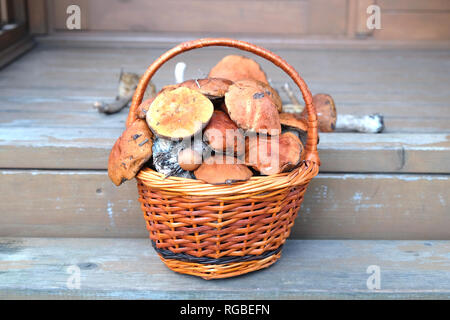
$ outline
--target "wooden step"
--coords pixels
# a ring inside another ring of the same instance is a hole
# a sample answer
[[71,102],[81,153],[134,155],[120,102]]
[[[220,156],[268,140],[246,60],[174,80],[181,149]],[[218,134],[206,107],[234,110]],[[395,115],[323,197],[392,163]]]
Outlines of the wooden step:
[[[1,238],[0,243],[0,299],[66,299],[70,298],[95,299],[312,299],[382,299],[450,299],[450,241],[369,241],[347,240],[288,240],[284,247],[281,259],[269,268],[235,278],[207,281],[200,278],[174,273],[163,264],[146,239],[81,239],[41,238]],[[369,277],[375,278],[378,273],[380,281],[379,289],[367,285]],[[80,275],[79,290],[76,286],[77,282],[70,279],[78,270]]]
[[[450,239],[450,216],[448,212],[448,202],[450,198],[450,180],[448,175],[386,174],[319,174],[311,183],[305,195],[305,199],[292,232],[292,238],[309,238],[330,239],[343,238],[366,239]],[[0,236],[67,237],[148,237],[137,196],[137,189],[134,181],[130,181],[119,187],[115,187],[110,181],[105,170],[0,170],[1,191],[0,196]]]
[[[321,160],[320,172],[330,172],[400,173],[450,173],[450,162],[444,160],[450,158],[450,134],[444,133],[409,134],[400,133],[373,135],[375,134],[345,133],[320,133],[319,153]],[[6,126],[0,127],[0,168],[43,169],[107,169],[107,164],[109,153],[114,142],[121,133],[122,127],[117,123],[115,128],[102,128],[45,127],[12,127]],[[94,117],[103,118],[96,113]]]
[[[322,160],[321,173],[310,185],[299,217],[292,233],[293,238],[420,239],[450,239],[448,207],[450,162],[450,124],[448,83],[450,79],[448,50],[439,46],[431,50],[396,48],[367,47],[363,50],[338,48],[300,50],[274,44],[274,51],[292,64],[305,79],[313,93],[328,91],[335,99],[339,113],[362,114],[380,112],[385,115],[386,132],[382,134],[332,133],[320,135],[319,152]],[[100,114],[92,108],[93,101],[112,99],[116,94],[120,69],[140,73],[172,43],[141,48],[76,47],[44,41],[24,56],[0,71],[0,213],[0,236],[71,237],[147,237],[137,200],[136,188],[133,182],[116,189],[106,176],[107,158],[112,145],[124,127],[127,110],[111,116]],[[219,48],[207,48],[186,53],[167,63],[155,76],[154,81],[159,88],[174,81],[173,71],[176,61],[187,62],[186,78],[201,78],[223,55],[239,51]],[[280,87],[288,78],[273,65],[258,59],[276,87]]]

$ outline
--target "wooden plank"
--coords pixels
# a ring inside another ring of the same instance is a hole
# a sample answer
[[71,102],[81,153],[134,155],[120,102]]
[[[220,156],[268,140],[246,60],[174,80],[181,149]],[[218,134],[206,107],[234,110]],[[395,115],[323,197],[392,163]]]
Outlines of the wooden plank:
[[[97,299],[340,299],[448,299],[450,295],[450,245],[449,241],[381,241],[323,240],[287,241],[280,260],[269,268],[235,278],[208,281],[198,278],[175,273],[166,268],[151,247],[149,241],[144,239],[53,239],[31,238],[1,238],[0,243],[0,298],[41,299],[66,299],[70,298]],[[371,290],[367,288],[368,267],[373,265],[380,267],[380,289]],[[67,284],[71,274],[67,271],[70,266],[78,266],[80,271],[80,289],[69,289]],[[179,310],[167,310],[169,318],[176,318]]]
[[308,30],[308,34],[319,35],[337,36],[340,35],[342,36],[346,34],[348,5],[346,0],[315,0],[313,1],[309,1],[308,13],[309,19]]
[[[328,92],[334,97],[337,104],[338,112],[359,114],[379,112],[385,114],[387,132],[450,132],[449,106],[450,94],[446,84],[450,81],[449,56],[448,50],[428,51],[401,51],[380,50],[359,52],[336,50],[299,51],[282,49],[275,51],[288,60],[305,78],[313,93]],[[133,72],[141,72],[164,50],[160,49],[143,50],[139,49],[88,49],[78,48],[68,49],[40,47],[16,63],[3,70],[0,79],[0,93],[3,98],[0,102],[0,113],[7,113],[0,116],[3,125],[19,125],[27,118],[28,126],[74,126],[107,125],[106,118],[99,116],[91,107],[93,102],[100,99],[111,99],[116,93],[118,75],[121,67]],[[178,60],[188,62],[187,78],[198,77],[205,74],[223,55],[238,51],[223,49],[206,49],[188,53],[170,62],[159,71],[154,80],[158,88],[173,82],[173,67]],[[258,59],[270,76],[275,87],[280,87],[287,77],[273,66]],[[122,126],[116,117],[109,117],[111,126]],[[84,113],[78,117],[74,115],[78,110]],[[325,67],[317,69],[318,64]]]
[[401,10],[405,11],[418,10],[422,11],[425,10],[434,10],[441,11],[450,10],[450,2],[446,0],[429,0],[425,1],[419,0],[394,0],[396,1],[388,0],[377,0],[377,3],[383,11],[394,10]]
[[390,11],[382,13],[381,22],[382,28],[378,30],[374,30],[373,35],[377,39],[410,39],[425,40],[450,39],[450,11],[422,12],[414,12]]
[[35,43],[31,37],[32,36],[26,36],[26,37],[22,39],[10,46],[6,49],[0,52],[0,70],[30,50],[35,46]]
[[[90,31],[85,31],[76,33],[65,31],[57,31],[45,37],[37,37],[39,43],[55,47],[74,48],[112,48],[116,49],[125,47],[132,48],[165,48],[174,46],[182,42],[207,36],[209,35],[201,32],[144,32],[114,31],[110,32]],[[385,49],[422,49],[427,50],[434,49],[448,49],[449,45],[449,40],[424,41],[407,39],[395,40],[377,40],[370,38],[362,40],[350,38],[314,36],[306,37],[299,35],[286,35],[282,37],[278,35],[262,34],[254,34],[242,33],[238,38],[245,41],[260,45],[269,49],[294,49],[304,51],[322,49],[343,49],[347,50],[352,49],[364,50]],[[230,37],[232,35],[217,31],[216,36]]]
[[[243,1],[234,0],[225,2],[218,0],[195,0],[184,2],[181,9],[179,1],[169,0],[161,2],[137,0],[130,2],[116,1],[97,1],[87,3],[87,8],[84,12],[89,22],[89,30],[104,30],[108,31],[117,30],[146,31],[173,31],[194,32],[199,31],[240,33],[244,32],[257,33],[288,34],[304,34],[307,30],[307,1],[267,1],[263,0]],[[54,26],[58,29],[66,26],[59,22]],[[56,15],[54,20],[59,21]]]
[[[360,239],[450,239],[448,204],[450,197],[450,179],[448,175],[319,174],[311,183],[307,191],[300,215],[292,231],[292,238],[337,239],[341,238]],[[135,182],[129,182],[118,188],[110,182],[105,171],[92,170],[88,171],[14,170],[2,170],[0,177],[1,182],[0,203],[0,236],[67,237],[148,237],[137,197]]]
[[[320,172],[369,172],[436,173],[450,173],[450,164],[447,160],[450,156],[450,134],[383,134],[379,135],[350,133],[320,133],[319,151],[322,163]],[[97,128],[82,127],[74,128],[65,128],[61,125],[47,128],[37,127],[0,127],[0,168],[49,169],[106,169],[108,156],[113,143],[121,133],[123,126],[123,117],[118,116],[117,126],[109,127],[97,124]],[[101,129],[101,136],[97,135]],[[26,121],[21,123],[26,126]]]
[[357,36],[367,36],[365,37],[372,35],[373,31],[368,29],[367,26],[367,20],[369,16],[367,13],[367,9],[369,6],[374,4],[376,2],[373,0],[357,0],[356,19],[356,21],[355,32]]
[[35,34],[47,34],[47,13],[46,0],[27,0],[27,8],[28,24],[30,33]]

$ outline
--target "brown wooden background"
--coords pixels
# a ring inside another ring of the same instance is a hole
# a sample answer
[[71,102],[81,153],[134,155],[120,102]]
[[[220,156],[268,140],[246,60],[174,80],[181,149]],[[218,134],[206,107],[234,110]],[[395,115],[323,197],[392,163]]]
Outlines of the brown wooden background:
[[[113,31],[150,32],[183,32],[216,34],[220,33],[231,34],[252,34],[273,37],[311,37],[341,39],[363,39],[368,37],[383,40],[450,40],[450,0],[444,0],[273,0],[167,0],[161,1],[149,0],[34,0],[29,2],[31,30],[35,33],[51,33],[66,30],[66,7],[71,4],[78,4],[82,9],[82,31],[109,32]],[[368,30],[366,26],[367,15],[366,8],[371,4],[378,4],[381,9],[381,30]]]

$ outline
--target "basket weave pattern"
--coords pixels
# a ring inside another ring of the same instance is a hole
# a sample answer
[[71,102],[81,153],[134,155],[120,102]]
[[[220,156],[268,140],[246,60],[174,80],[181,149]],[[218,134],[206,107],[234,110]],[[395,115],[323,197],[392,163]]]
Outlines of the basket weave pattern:
[[149,168],[142,169],[136,177],[139,194],[139,199],[151,240],[162,261],[171,269],[177,272],[199,276],[207,279],[224,278],[238,275],[268,267],[280,257],[282,247],[289,235],[307,187],[311,179],[317,175],[320,161],[317,152],[317,120],[310,93],[302,79],[292,67],[279,57],[264,49],[244,42],[228,39],[201,39],[181,44],[165,53],[151,65],[141,79],[134,96],[127,121],[127,126],[131,124],[136,117],[135,110],[142,100],[143,93],[150,79],[162,64],[177,54],[199,47],[216,45],[229,46],[252,52],[271,61],[282,69],[294,80],[301,90],[308,113],[309,125],[305,161],[293,171],[270,176],[254,176],[250,180],[229,185],[212,185],[196,180],[174,177],[167,177]]

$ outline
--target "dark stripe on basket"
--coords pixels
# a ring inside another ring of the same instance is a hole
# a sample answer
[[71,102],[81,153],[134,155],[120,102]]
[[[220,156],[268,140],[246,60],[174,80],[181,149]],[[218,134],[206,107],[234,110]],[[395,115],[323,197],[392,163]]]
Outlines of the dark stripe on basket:
[[174,253],[169,250],[157,248],[155,242],[151,241],[152,245],[156,252],[160,254],[164,259],[173,259],[186,262],[190,262],[204,264],[222,264],[238,262],[243,262],[255,260],[259,260],[263,259],[280,252],[283,245],[276,249],[275,250],[267,251],[260,255],[231,256],[217,258],[203,257],[196,257],[188,254],[182,253]]

